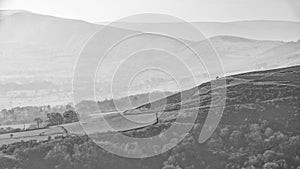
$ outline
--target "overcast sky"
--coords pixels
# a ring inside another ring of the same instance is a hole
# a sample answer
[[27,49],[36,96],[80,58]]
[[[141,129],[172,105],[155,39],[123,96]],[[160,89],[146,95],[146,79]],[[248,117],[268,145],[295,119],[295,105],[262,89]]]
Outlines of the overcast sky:
[[242,20],[279,20],[300,21],[300,0],[0,0],[0,9],[21,9],[42,14],[74,19],[78,19],[92,22],[113,21],[129,15],[141,13],[160,13],[172,15],[190,21],[219,21],[224,22]]

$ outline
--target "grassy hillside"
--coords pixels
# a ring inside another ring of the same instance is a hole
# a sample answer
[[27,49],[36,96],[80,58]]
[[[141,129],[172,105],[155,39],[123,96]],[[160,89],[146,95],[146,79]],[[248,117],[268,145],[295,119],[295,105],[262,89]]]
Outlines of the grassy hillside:
[[[116,133],[98,134],[91,135],[93,142],[88,136],[72,136],[62,139],[51,139],[45,142],[22,142],[11,145],[2,146],[0,150],[7,155],[13,155],[9,158],[4,156],[0,160],[3,168],[10,168],[17,167],[27,169],[66,169],[70,168],[75,169],[89,168],[94,169],[102,168],[113,169],[131,169],[135,168],[144,169],[245,169],[300,169],[300,117],[299,113],[300,107],[299,103],[300,91],[299,87],[300,81],[300,66],[291,67],[273,70],[253,72],[230,76],[226,78],[226,103],[221,121],[212,135],[205,143],[198,143],[198,138],[210,108],[217,106],[213,104],[211,87],[209,82],[183,92],[172,95],[164,99],[138,107],[140,113],[156,113],[160,115],[158,123],[144,128],[123,132],[127,136],[143,138],[160,134],[162,144],[157,143],[157,147],[147,147],[137,144],[123,142]],[[174,136],[170,132],[168,136],[162,132],[176,123],[179,128],[187,124],[188,120],[195,112],[197,116],[196,121],[191,130],[179,144],[169,151],[154,157],[143,159],[128,159],[111,154],[100,148],[93,141],[102,141],[126,154],[137,153],[142,155],[147,152],[142,148],[163,149],[172,144]],[[126,113],[136,113],[132,109]],[[176,116],[181,119],[175,121]],[[181,103],[183,97],[185,102]]]

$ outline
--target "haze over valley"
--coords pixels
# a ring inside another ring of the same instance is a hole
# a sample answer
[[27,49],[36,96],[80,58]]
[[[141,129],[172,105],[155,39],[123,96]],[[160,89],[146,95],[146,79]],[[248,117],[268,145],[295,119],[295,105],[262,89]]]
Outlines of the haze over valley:
[[[72,101],[72,80],[78,57],[85,44],[94,33],[103,27],[103,25],[37,14],[26,11],[11,11],[7,10],[0,12],[0,92],[0,108],[6,108],[25,105],[52,105],[65,104]],[[192,23],[208,37],[212,46],[217,52],[224,68],[224,74],[229,74],[297,65],[300,63],[300,31],[300,23],[285,21],[239,21],[222,23],[210,22],[196,22]],[[153,71],[141,75],[130,86],[131,94],[136,94],[148,92],[149,87],[154,91],[178,91],[194,87],[195,83],[189,83],[191,77],[181,70],[172,69],[178,75],[177,79],[186,83],[183,88],[179,88],[169,75]],[[97,99],[102,100],[112,97],[109,90],[110,84],[109,79],[112,75],[111,70],[122,57],[117,53],[113,53],[101,70],[101,74],[96,74],[96,87]],[[154,63],[160,63],[162,67],[170,67],[169,63],[180,64],[172,55],[159,51],[138,53],[130,62],[130,58],[121,69],[126,70],[133,67],[138,59],[146,65]],[[176,57],[187,63],[196,74],[196,82],[198,84],[223,75],[211,68],[209,73],[197,59],[189,54],[186,49],[176,51]],[[120,23],[117,29],[120,33],[137,32],[144,30],[154,25],[159,25],[160,29],[166,29],[171,25],[179,30],[183,27],[183,23]],[[211,67],[209,60],[215,54],[211,50],[206,52],[208,40],[196,41],[191,37],[185,36],[184,42],[203,54],[202,59]],[[123,45],[128,52],[138,46],[148,47],[145,42],[151,42],[151,36],[143,36],[133,42]],[[130,76],[130,72],[123,74],[116,85],[117,93],[114,97],[125,96],[129,93],[123,93],[127,76]],[[167,42],[164,38],[156,37],[162,45],[167,44],[172,48],[176,50],[177,44],[173,42]],[[116,52],[123,47],[116,47]]]
[[174,169],[300,169],[300,16],[300,0],[192,0],[188,1],[176,0],[101,0],[77,1],[71,0],[50,1],[32,0],[0,0],[0,169]]

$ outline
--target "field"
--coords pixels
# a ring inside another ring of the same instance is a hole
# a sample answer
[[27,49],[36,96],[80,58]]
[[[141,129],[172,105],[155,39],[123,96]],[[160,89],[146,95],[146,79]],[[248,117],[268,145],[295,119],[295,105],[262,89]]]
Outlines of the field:
[[[156,123],[156,118],[155,114],[128,115],[122,116],[122,113],[116,112],[114,113],[110,113],[106,115],[102,115],[100,114],[88,119],[83,121],[55,126],[43,129],[28,131],[12,133],[0,134],[0,146],[4,144],[9,144],[23,140],[23,141],[34,140],[40,141],[47,140],[49,136],[54,137],[58,136],[75,135],[83,135],[97,133],[101,133],[119,131],[124,131],[133,129],[147,126]],[[13,137],[10,135],[13,134]]]

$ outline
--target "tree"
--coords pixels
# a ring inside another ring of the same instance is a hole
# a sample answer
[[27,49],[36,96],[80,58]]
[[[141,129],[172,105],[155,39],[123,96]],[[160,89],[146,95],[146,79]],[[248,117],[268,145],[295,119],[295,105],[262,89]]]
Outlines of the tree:
[[60,113],[56,113],[52,112],[53,113],[49,113],[47,114],[48,120],[48,125],[58,125],[63,124],[63,120],[64,120],[62,115]]
[[229,138],[232,142],[234,146],[238,147],[242,145],[241,144],[243,140],[243,136],[242,132],[241,132],[238,130],[234,130],[231,134]]
[[263,167],[263,169],[278,169],[279,167],[280,166],[276,163],[272,162],[267,162],[269,163],[265,163]]
[[79,121],[78,117],[75,111],[71,110],[68,110],[63,113],[64,123],[71,123]]
[[263,154],[263,158],[265,162],[270,162],[274,160],[275,160],[276,156],[276,153],[272,150],[266,150]]
[[53,168],[60,168],[62,169],[71,168],[72,164],[72,160],[70,154],[68,152],[68,147],[65,145],[58,144],[54,146],[53,149],[48,152],[44,159],[48,161],[49,163],[54,165]]
[[171,165],[166,165],[168,166],[165,166],[161,169],[177,169],[175,166]]
[[39,128],[41,123],[44,121],[39,117],[38,117],[33,120],[37,123],[37,127]]

